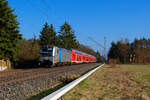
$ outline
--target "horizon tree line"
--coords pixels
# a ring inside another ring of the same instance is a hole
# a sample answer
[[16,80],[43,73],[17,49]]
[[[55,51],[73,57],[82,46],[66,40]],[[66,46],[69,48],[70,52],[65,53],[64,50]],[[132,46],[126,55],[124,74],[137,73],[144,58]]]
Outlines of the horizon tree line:
[[123,39],[116,42],[117,43],[113,42],[111,43],[111,47],[108,54],[108,58],[109,60],[112,59],[116,60],[118,64],[119,63],[125,64],[132,63],[148,64],[150,63],[150,39],[147,38],[147,39],[143,37],[144,38],[138,39],[135,38],[133,42],[130,43],[128,40],[129,39]]

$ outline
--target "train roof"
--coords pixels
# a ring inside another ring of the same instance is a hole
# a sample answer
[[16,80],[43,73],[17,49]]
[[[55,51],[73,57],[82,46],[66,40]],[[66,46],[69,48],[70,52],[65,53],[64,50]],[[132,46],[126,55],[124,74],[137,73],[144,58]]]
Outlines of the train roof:
[[71,50],[73,50],[79,54],[80,54],[84,53],[86,56],[95,57],[95,56],[85,53],[84,52],[73,49]]
[[61,49],[73,50],[79,54],[83,54],[83,53],[87,56],[94,57],[96,56],[91,55],[78,50],[70,48],[60,48],[56,46],[50,45],[44,45],[40,47],[43,47],[41,48],[45,47],[52,48],[50,47],[55,47]]
[[55,47],[59,48],[57,46],[47,45],[43,45],[40,47],[47,47],[48,48]]
[[83,52],[73,49],[76,53],[80,54],[84,53]]

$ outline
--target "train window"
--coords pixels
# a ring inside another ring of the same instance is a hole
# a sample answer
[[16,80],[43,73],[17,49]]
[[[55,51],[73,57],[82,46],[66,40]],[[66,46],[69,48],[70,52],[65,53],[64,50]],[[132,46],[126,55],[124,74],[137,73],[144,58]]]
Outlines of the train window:
[[42,52],[52,53],[53,49],[52,47],[42,47],[41,49],[41,53]]
[[73,56],[73,60],[76,60],[76,55],[75,54],[71,55]]
[[77,58],[78,61],[80,61],[79,55]]
[[73,57],[75,57],[75,54],[73,54]]
[[85,60],[85,57],[83,55],[83,60]]
[[43,53],[43,52],[39,54],[42,56],[52,56],[52,54],[50,53]]

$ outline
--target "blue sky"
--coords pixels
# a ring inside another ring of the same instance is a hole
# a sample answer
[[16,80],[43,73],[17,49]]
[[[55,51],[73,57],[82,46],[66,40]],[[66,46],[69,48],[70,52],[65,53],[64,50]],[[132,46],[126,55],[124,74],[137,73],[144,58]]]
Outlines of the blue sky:
[[75,35],[77,36],[77,40],[81,43],[87,45],[88,45],[95,49],[101,49],[88,39],[88,37],[92,37],[93,38],[100,43],[103,44],[104,36],[106,37],[107,41],[107,50],[108,50],[112,41],[116,41],[122,38],[128,38],[130,42],[131,41],[135,39],[133,38],[138,38],[145,37],[150,38],[150,0],[8,0],[12,8],[15,8],[15,12],[18,16],[18,20],[20,23],[20,32],[24,37],[28,39],[33,37],[33,33],[34,34],[38,37],[43,26],[43,25],[46,21],[50,24],[54,24],[56,31],[59,31],[59,27],[66,21],[71,24],[72,27],[75,31]]

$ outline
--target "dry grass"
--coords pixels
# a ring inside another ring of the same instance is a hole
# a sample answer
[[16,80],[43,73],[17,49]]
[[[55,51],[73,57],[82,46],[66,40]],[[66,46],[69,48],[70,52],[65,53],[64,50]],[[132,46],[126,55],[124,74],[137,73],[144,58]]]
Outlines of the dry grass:
[[72,75],[62,76],[60,79],[60,81],[63,83],[67,84],[80,77],[82,75],[78,74],[70,74]]
[[87,79],[81,83],[67,94],[64,96],[64,100],[150,100],[150,66],[140,65],[117,65],[117,67],[113,67],[106,65],[104,65],[106,66],[99,70]]

